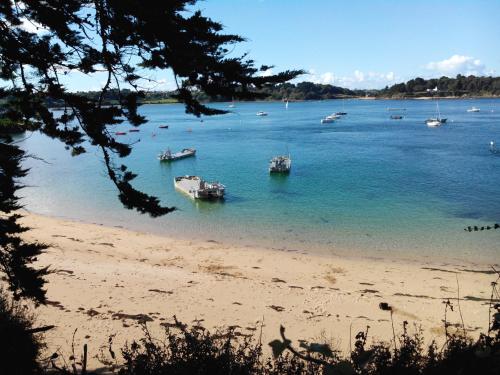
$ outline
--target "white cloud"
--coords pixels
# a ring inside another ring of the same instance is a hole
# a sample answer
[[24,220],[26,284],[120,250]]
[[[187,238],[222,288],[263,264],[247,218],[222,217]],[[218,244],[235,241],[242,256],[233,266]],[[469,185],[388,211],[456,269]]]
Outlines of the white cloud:
[[355,70],[354,72],[354,76],[355,80],[359,82],[363,82],[365,78],[365,77],[364,73],[358,70]]
[[480,60],[469,56],[455,54],[449,58],[441,61],[433,62],[429,62],[426,66],[427,69],[433,71],[438,72],[442,74],[454,75],[458,74],[473,75],[486,75],[486,67],[482,64]]
[[354,71],[351,75],[341,76],[335,75],[333,72],[317,73],[315,69],[309,69],[309,76],[305,76],[300,80],[305,81],[310,81],[319,84],[331,84],[337,86],[354,89],[355,88],[364,88],[368,89],[377,88],[381,88],[387,85],[390,85],[400,78],[393,72],[382,73],[378,72],[364,72],[358,69]]
[[140,82],[138,82],[138,86],[142,89],[144,90],[161,91],[167,91],[176,89],[175,81],[171,81],[164,78],[161,79],[140,80]]
[[270,68],[264,71],[260,72],[260,76],[263,77],[268,77],[273,75],[274,74],[272,69]]
[[327,72],[320,74],[316,74],[316,73],[315,69],[310,69],[308,73],[309,73],[309,76],[305,76],[301,81],[310,81],[314,83],[321,84],[333,84],[336,79],[335,75],[331,72]]
[[331,72],[326,72],[320,76],[321,83],[326,84],[333,84],[335,77],[333,73]]

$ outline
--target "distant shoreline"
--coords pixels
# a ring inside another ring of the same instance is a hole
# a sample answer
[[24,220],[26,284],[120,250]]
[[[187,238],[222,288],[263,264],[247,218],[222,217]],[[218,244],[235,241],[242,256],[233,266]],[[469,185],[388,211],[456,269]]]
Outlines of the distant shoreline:
[[[493,96],[455,96],[435,97],[431,96],[413,97],[365,97],[361,96],[357,97],[344,97],[325,99],[307,99],[289,100],[290,103],[299,102],[315,102],[319,101],[340,100],[432,100],[438,98],[438,99],[455,100],[466,100],[489,99],[500,99],[500,96],[491,95]],[[242,103],[284,103],[287,101],[281,100],[255,100],[251,101],[242,101],[234,102],[235,104]],[[180,102],[172,102],[145,101],[140,104],[183,104]],[[207,102],[203,102],[206,104],[219,103],[230,103],[230,101],[211,101]]]
[[[299,99],[289,100],[290,103],[303,102],[313,102],[335,100],[432,100],[437,98],[433,96],[407,97],[391,97],[385,96],[381,97],[369,96],[370,97],[362,96],[353,96],[349,97],[343,97],[324,99]],[[437,97],[438,99],[453,100],[467,100],[490,99],[500,99],[500,96],[490,95],[492,96],[449,96]],[[169,100],[161,101],[153,100],[151,101],[146,101],[140,102],[140,105],[149,105],[182,104],[181,102]],[[242,103],[285,103],[286,101],[282,100],[272,99],[270,100],[258,100],[238,101],[234,102],[235,105]],[[206,102],[202,102],[203,104],[224,103],[233,103],[230,101],[210,101]],[[65,107],[62,107],[55,106],[48,109],[59,110]],[[111,106],[113,105],[118,106],[118,103],[106,103],[105,105]]]

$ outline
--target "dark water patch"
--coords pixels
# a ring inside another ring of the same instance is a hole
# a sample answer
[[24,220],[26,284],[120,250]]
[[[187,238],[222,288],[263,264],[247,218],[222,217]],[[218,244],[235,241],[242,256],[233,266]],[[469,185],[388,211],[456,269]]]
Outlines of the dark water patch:
[[456,212],[454,216],[458,218],[469,219],[480,219],[483,217],[483,213],[478,211],[465,211],[467,210]]

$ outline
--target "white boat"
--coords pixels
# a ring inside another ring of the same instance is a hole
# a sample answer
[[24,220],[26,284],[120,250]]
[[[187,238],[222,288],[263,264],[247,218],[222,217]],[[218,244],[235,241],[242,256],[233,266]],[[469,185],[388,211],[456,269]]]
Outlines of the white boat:
[[435,119],[429,119],[425,121],[427,122],[426,123],[428,127],[437,127],[441,125],[442,124],[439,120]]
[[267,116],[268,114],[269,113],[262,111],[260,111],[255,114],[258,116]]
[[480,109],[476,107],[473,106],[472,108],[468,109],[467,108],[467,112],[480,112]]
[[434,118],[430,118],[426,120],[426,124],[430,126],[433,126],[428,123],[431,122],[431,123],[437,121],[441,124],[446,123],[447,119],[448,118],[442,118],[441,115],[439,107],[439,102],[437,98],[436,101],[436,117]]
[[186,148],[176,153],[172,153],[170,149],[168,149],[157,156],[160,161],[172,161],[193,156],[195,155],[196,151],[195,149],[191,148]]
[[332,114],[328,116],[327,116],[321,120],[321,123],[331,123],[340,118],[341,118],[341,116],[335,113],[336,114]]
[[288,110],[289,103],[288,99],[286,99],[285,104],[285,109]]
[[277,156],[272,158],[269,165],[269,172],[272,173],[289,173],[291,168],[291,160],[290,155],[286,156]]
[[174,177],[174,182],[175,188],[190,196],[193,199],[223,199],[225,191],[225,186],[217,182],[207,182],[201,178],[197,176],[187,176]]

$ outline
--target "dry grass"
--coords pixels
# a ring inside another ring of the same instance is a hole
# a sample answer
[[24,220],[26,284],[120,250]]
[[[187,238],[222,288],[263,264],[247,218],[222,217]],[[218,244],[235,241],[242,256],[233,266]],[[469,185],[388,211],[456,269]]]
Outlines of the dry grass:
[[337,282],[337,278],[336,275],[345,273],[345,271],[344,269],[340,267],[336,267],[331,265],[328,265],[327,268],[328,269],[326,274],[324,275],[324,279],[330,283],[330,284],[334,284]]
[[217,263],[211,263],[209,264],[203,265],[199,265],[198,268],[203,272],[211,274],[225,276],[240,277],[243,275],[239,272],[229,272],[237,268],[234,266],[229,266]]

